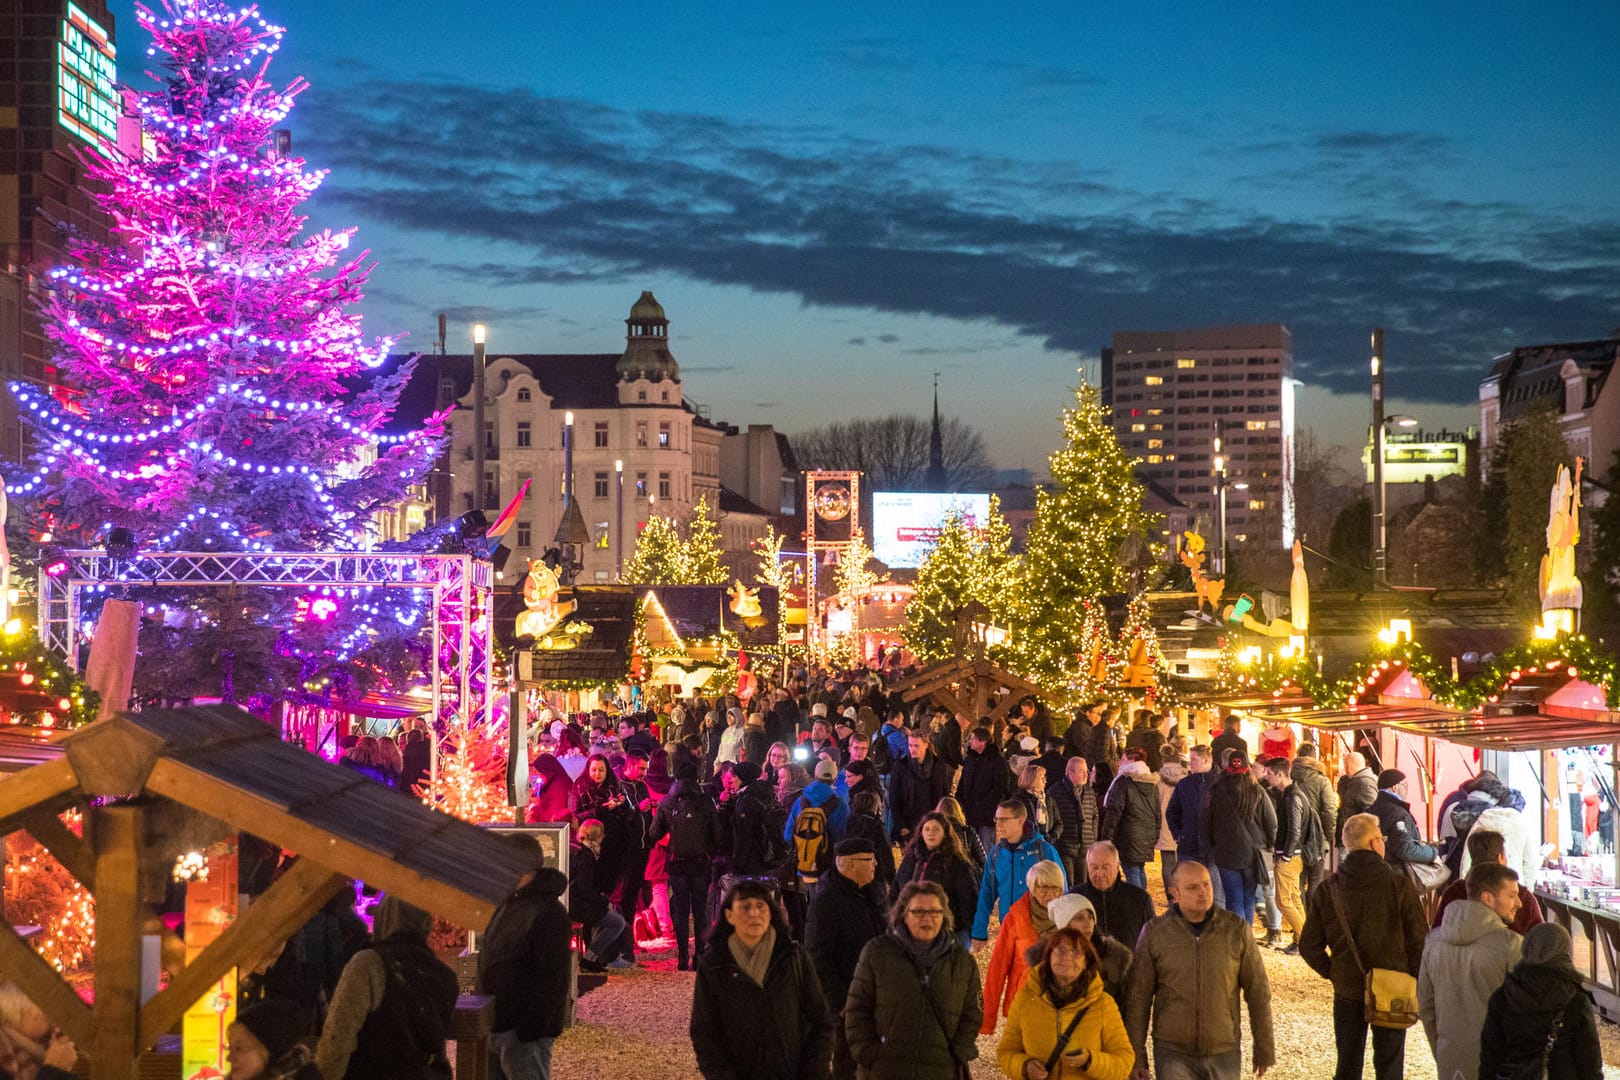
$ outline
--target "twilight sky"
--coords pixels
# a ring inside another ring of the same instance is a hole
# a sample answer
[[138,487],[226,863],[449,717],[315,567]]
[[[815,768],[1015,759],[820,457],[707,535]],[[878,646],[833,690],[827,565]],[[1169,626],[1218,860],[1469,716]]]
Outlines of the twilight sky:
[[[1521,343],[1605,337],[1620,322],[1620,80],[1596,58],[1620,38],[1620,7],[1610,2],[1304,5],[1047,5],[693,4],[266,0],[262,11],[290,31],[270,71],[279,85],[301,74],[313,83],[290,118],[296,152],[333,174],[308,206],[315,225],[354,225],[378,262],[365,308],[371,333],[409,332],[409,346],[430,349],[438,311],[450,315],[450,351],[467,351],[471,321],[487,321],[492,352],[611,352],[622,348],[623,317],[644,287],[665,304],[688,398],[733,424],[770,423],[790,432],[830,419],[926,409],[932,371],[940,371],[942,408],[980,426],[998,466],[1043,469],[1079,366],[1090,370],[1112,331],[1282,319],[1293,330],[1303,425],[1329,443],[1358,443],[1365,428],[1366,330],[1384,324],[1394,405],[1432,427],[1477,423],[1476,390],[1492,356]],[[129,0],[114,0],[123,77],[135,81],[146,46]]]

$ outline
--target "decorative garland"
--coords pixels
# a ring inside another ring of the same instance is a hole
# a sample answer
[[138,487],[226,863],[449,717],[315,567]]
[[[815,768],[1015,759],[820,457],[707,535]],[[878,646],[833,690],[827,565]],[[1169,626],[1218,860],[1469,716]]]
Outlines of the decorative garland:
[[14,711],[0,689],[0,723],[21,724],[52,728],[80,727],[96,718],[101,698],[67,664],[64,658],[31,634],[0,634],[0,687],[24,693],[45,695],[56,700],[56,706]]

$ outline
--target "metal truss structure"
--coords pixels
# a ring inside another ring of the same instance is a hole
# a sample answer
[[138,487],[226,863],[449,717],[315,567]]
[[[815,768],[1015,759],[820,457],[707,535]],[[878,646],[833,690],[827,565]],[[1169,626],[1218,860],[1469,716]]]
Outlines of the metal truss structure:
[[805,471],[806,521],[806,582],[807,612],[806,643],[812,655],[822,655],[826,647],[826,634],[821,618],[822,607],[818,593],[818,566],[824,557],[836,560],[847,558],[853,545],[863,537],[860,525],[862,472],[843,470]]
[[192,588],[264,587],[269,588],[371,588],[429,590],[433,644],[431,669],[432,715],[441,720],[456,712],[472,723],[489,724],[492,710],[493,568],[474,556],[388,552],[141,552],[119,560],[98,549],[62,551],[59,560],[67,565],[54,575],[41,572],[39,579],[39,633],[44,644],[60,651],[76,670],[85,597],[135,587]]

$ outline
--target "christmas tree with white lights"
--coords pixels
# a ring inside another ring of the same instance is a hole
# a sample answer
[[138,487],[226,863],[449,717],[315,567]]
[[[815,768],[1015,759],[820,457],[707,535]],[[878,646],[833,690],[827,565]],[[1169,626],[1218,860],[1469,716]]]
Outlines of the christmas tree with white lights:
[[[305,85],[300,79],[278,91],[265,76],[285,32],[256,11],[211,0],[170,0],[159,13],[138,7],[137,20],[152,36],[157,88],[137,96],[150,151],[141,159],[124,158],[110,148],[85,150],[85,175],[105,189],[98,200],[115,227],[107,244],[78,238],[70,245],[76,265],[55,271],[44,315],[65,393],[47,395],[26,384],[11,388],[38,437],[34,470],[11,489],[27,501],[27,526],[68,546],[96,546],[114,526],[132,530],[141,551],[354,551],[373,546],[376,512],[398,504],[427,473],[444,440],[442,416],[406,436],[381,435],[411,366],[376,381],[363,378],[389,356],[394,338],[364,338],[355,306],[371,265],[350,250],[353,229],[308,231],[300,208],[326,177],[279,148],[276,133]],[[418,634],[425,595],[217,593],[141,590],[147,612],[138,682],[169,686],[175,696],[351,696],[378,676],[412,666],[383,656],[385,639]]]

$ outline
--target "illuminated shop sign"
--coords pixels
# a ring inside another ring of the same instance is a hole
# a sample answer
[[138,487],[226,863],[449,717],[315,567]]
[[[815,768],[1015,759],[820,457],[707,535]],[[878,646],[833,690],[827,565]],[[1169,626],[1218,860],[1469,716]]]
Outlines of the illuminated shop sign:
[[88,142],[115,147],[118,138],[119,98],[116,89],[116,50],[107,31],[70,0],[63,23],[59,46],[59,121],[64,128]]

